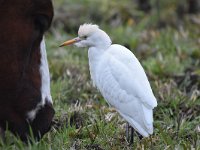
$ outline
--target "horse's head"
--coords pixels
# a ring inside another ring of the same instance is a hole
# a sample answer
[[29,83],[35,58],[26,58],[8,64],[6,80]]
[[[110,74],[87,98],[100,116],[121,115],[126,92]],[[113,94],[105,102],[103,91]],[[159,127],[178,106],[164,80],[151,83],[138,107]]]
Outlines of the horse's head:
[[50,26],[53,15],[53,9],[51,0],[0,0],[0,53],[1,51],[0,60],[0,125],[4,130],[8,127],[12,132],[20,136],[22,140],[26,140],[30,132],[29,128],[31,125],[34,136],[38,138],[48,131],[54,114],[50,92],[50,80],[45,45],[43,37],[44,33]]

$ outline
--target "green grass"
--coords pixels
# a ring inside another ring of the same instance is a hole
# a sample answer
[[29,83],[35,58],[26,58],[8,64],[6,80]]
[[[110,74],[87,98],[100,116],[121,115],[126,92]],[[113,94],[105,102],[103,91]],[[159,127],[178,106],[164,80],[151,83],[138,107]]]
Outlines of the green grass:
[[[72,46],[61,48],[58,47],[62,42],[76,36],[78,25],[86,20],[82,18],[76,22],[69,18],[71,22],[68,27],[64,22],[58,25],[53,24],[51,30],[46,34],[47,50],[48,57],[51,75],[51,90],[56,112],[54,119],[55,123],[50,132],[46,134],[40,142],[35,142],[27,145],[21,142],[18,138],[7,132],[5,142],[0,141],[0,149],[7,150],[21,149],[40,150],[50,149],[54,150],[75,149],[106,149],[118,150],[125,149],[150,149],[155,150],[170,149],[181,149],[186,150],[194,148],[200,150],[200,96],[199,92],[200,88],[200,61],[199,25],[191,23],[186,17],[183,28],[178,30],[177,28],[170,26],[160,29],[155,27],[157,19],[154,15],[155,11],[150,15],[145,15],[139,11],[126,10],[123,19],[124,23],[114,27],[109,24],[107,20],[113,14],[109,14],[99,22],[100,27],[109,34],[114,43],[118,43],[129,47],[138,58],[143,66],[150,80],[152,88],[158,100],[158,106],[154,111],[154,133],[151,137],[142,139],[135,138],[134,146],[130,146],[127,142],[125,136],[125,122],[116,111],[109,107],[98,91],[93,87],[91,82],[88,68],[87,49],[78,49]],[[91,7],[87,11],[83,8],[90,5],[90,0],[85,1],[84,7],[77,1],[68,3],[61,0],[55,3],[56,11],[65,6],[70,7],[72,12],[81,6],[83,12],[88,11],[95,12]],[[112,7],[115,3],[106,4],[107,1],[102,1],[105,7],[101,6],[100,13],[106,13],[109,7]],[[130,16],[135,12],[137,17],[142,17],[139,21],[130,20]],[[124,8],[130,8],[126,4],[121,5],[122,9],[118,8],[116,11],[124,12]],[[170,9],[162,11],[169,13]],[[97,10],[96,16],[99,15]],[[161,17],[165,16],[164,12]],[[75,23],[77,24],[72,28]]]

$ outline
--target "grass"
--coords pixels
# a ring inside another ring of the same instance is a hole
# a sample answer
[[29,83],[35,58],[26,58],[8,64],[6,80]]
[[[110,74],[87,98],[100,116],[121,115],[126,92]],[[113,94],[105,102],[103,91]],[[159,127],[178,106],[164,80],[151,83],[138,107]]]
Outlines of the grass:
[[[66,150],[71,149],[93,149],[97,150],[108,149],[116,150],[120,149],[151,149],[155,150],[166,149],[200,149],[200,60],[200,52],[199,25],[195,24],[190,21],[190,16],[184,20],[184,26],[178,29],[172,25],[162,28],[156,28],[155,25],[157,20],[154,15],[147,15],[137,12],[136,19],[138,16],[144,18],[138,21],[125,16],[122,20],[126,20],[124,24],[120,24],[114,27],[109,24],[104,18],[99,23],[101,28],[109,34],[114,43],[118,43],[130,48],[140,61],[144,68],[150,80],[152,88],[158,100],[158,106],[154,111],[154,133],[151,137],[140,140],[136,137],[134,146],[130,146],[125,139],[125,122],[113,108],[109,107],[98,91],[92,85],[88,68],[87,49],[78,49],[72,46],[63,48],[58,48],[59,44],[66,40],[76,36],[77,26],[70,29],[61,24],[56,26],[56,17],[50,32],[46,33],[47,51],[51,75],[51,88],[55,111],[54,124],[50,132],[46,134],[41,141],[26,145],[17,138],[8,132],[6,132],[6,138],[5,142],[0,141],[0,149],[8,150],[17,149],[39,150],[52,149]],[[55,4],[56,11],[62,6],[67,6],[65,1],[61,0]],[[100,11],[106,13],[107,8],[116,4],[105,5],[106,1],[102,1],[106,7],[102,7]],[[126,11],[126,15],[131,15],[133,11]],[[68,3],[72,10],[77,8],[71,7],[73,3]],[[91,1],[87,0],[85,4],[87,6]],[[80,1],[76,1],[74,7]],[[85,12],[81,5],[82,11]],[[76,24],[83,23],[81,21]],[[147,27],[150,23],[151,27]]]

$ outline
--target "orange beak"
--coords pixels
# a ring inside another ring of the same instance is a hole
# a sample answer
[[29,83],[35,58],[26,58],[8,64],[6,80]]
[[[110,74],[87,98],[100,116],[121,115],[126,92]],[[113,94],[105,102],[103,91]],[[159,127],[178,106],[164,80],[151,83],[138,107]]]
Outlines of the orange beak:
[[80,41],[80,38],[78,37],[73,39],[72,39],[65,42],[60,45],[59,47],[61,47],[73,44]]

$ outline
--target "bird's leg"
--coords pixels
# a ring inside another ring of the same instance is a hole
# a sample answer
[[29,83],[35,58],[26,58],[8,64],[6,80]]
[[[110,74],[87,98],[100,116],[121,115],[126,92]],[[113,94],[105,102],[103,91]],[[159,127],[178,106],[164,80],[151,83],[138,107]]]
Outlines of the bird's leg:
[[133,144],[134,140],[134,128],[132,127],[130,127],[131,131],[130,138],[130,142],[128,143]]
[[127,122],[126,127],[126,138],[129,143],[129,144],[133,144],[134,138],[134,129],[130,126],[129,125]]
[[126,138],[128,142],[129,140],[129,125],[127,121],[126,126]]

